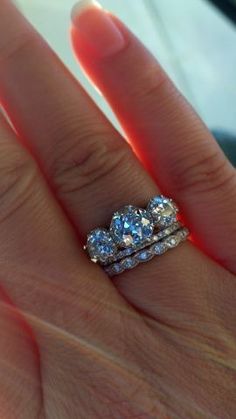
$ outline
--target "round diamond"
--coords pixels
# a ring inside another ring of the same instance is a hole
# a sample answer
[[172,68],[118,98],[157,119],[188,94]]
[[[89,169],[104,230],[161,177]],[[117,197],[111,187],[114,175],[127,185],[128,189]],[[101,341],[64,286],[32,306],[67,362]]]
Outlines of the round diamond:
[[87,249],[90,256],[92,260],[97,261],[105,262],[108,258],[114,256],[116,252],[116,247],[114,242],[109,232],[105,229],[96,229],[91,232],[88,236],[87,243]]
[[155,197],[151,199],[148,205],[147,209],[151,214],[155,222],[155,225],[162,226],[160,227],[165,227],[170,225],[174,222],[176,221],[176,215],[178,211],[178,209],[174,202],[170,199],[161,195]]
[[154,229],[154,224],[151,216],[146,210],[137,208],[132,206],[128,206],[117,212],[113,216],[110,228],[111,233],[116,243],[117,244],[122,247],[131,247],[139,245],[143,243],[147,239],[151,237]]

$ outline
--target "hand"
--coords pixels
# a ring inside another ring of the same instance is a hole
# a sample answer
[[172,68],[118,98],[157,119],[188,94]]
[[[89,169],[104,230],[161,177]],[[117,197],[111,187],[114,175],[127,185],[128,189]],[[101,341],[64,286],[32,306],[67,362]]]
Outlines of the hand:
[[[225,157],[207,129],[150,54],[120,21],[94,6],[79,12],[74,10],[72,37],[75,52],[88,75],[101,91],[118,117],[129,141],[130,146],[106,119],[81,87],[37,33],[8,0],[0,0],[0,97],[14,128],[2,117],[0,125],[0,218],[1,222],[0,263],[1,280],[0,395],[0,417],[4,419],[183,418],[236,418],[236,310],[235,306],[236,292],[236,172]],[[82,248],[87,233],[94,227],[107,225],[113,212],[126,204],[145,205],[150,197],[159,193],[159,188],[178,203],[185,222],[191,230],[192,239],[173,250],[111,280],[101,269],[89,260]]]

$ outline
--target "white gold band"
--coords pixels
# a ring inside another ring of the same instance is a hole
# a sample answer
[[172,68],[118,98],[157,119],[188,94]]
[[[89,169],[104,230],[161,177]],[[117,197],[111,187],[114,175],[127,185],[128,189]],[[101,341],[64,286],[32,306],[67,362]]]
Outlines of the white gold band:
[[103,266],[106,266],[119,261],[125,257],[130,256],[147,247],[151,245],[152,244],[156,243],[178,230],[182,227],[181,223],[177,221],[168,227],[154,234],[149,238],[139,245],[135,247],[126,248],[126,249],[118,251],[113,257],[108,258],[106,262],[100,264]]
[[105,272],[111,277],[120,274],[126,270],[132,269],[141,263],[147,262],[154,258],[154,256],[159,256],[163,254],[170,249],[177,247],[180,243],[186,240],[189,234],[189,231],[185,226],[174,233],[169,235],[160,241],[149,246],[142,250],[140,250],[131,256],[125,257],[119,262],[113,263],[108,266],[104,268]]

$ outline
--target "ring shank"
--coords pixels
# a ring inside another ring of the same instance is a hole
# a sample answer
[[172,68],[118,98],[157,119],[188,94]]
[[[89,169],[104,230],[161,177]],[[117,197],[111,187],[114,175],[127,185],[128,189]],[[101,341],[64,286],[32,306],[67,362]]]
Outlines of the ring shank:
[[155,256],[159,256],[163,254],[169,250],[176,247],[181,243],[186,240],[189,234],[189,230],[185,227],[182,227],[176,232],[167,236],[160,241],[149,246],[144,249],[137,252],[133,255],[128,257],[123,258],[121,261],[113,263],[108,266],[104,268],[105,272],[111,277],[123,273],[124,271],[132,269],[142,263],[149,261],[155,257]]

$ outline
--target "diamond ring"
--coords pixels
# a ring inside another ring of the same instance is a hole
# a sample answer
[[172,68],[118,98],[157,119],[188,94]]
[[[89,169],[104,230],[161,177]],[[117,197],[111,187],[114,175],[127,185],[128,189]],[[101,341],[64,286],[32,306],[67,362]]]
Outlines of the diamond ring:
[[106,266],[110,264],[118,261],[125,257],[130,256],[135,253],[139,250],[141,250],[152,244],[156,243],[166,237],[178,230],[179,230],[181,226],[182,226],[180,222],[177,221],[168,227],[164,229],[159,231],[136,246],[126,248],[117,252],[112,256],[107,259],[106,262],[101,262],[100,261],[101,265]]
[[125,270],[129,270],[144,262],[150,261],[152,259],[156,256],[160,256],[170,249],[174,248],[188,237],[189,233],[188,228],[184,227],[180,229],[174,234],[171,234],[159,242],[148,247],[143,250],[136,252],[133,256],[125,257],[121,261],[113,263],[108,266],[104,268],[106,273],[111,277],[119,274],[125,271]]
[[153,248],[160,240],[160,244],[168,243],[168,238],[175,237],[180,237],[179,243],[184,238],[179,233],[184,231],[186,236],[186,229],[181,229],[181,223],[177,220],[178,212],[178,208],[172,199],[160,195],[151,199],[145,209],[129,205],[114,213],[109,228],[98,228],[93,230],[88,234],[85,248],[89,255],[91,260],[102,265],[109,274],[115,274],[114,269],[119,270],[118,266],[122,268],[121,271],[126,269],[127,261],[133,260],[133,267],[138,264],[139,255],[144,255],[146,247]]

